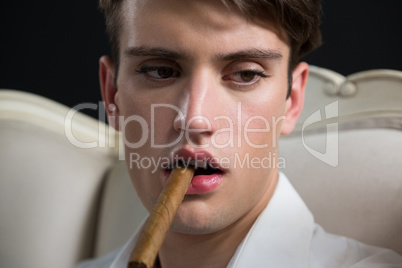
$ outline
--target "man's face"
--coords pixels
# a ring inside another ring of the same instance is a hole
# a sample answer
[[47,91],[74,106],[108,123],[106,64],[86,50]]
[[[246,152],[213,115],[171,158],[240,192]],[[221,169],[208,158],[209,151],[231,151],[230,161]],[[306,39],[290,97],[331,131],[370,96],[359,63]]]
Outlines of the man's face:
[[291,99],[286,101],[289,48],[285,35],[274,24],[267,21],[250,21],[235,10],[230,11],[219,1],[148,0],[144,1],[125,1],[122,8],[123,16],[122,33],[120,37],[120,61],[117,90],[110,98],[117,107],[115,115],[127,121],[120,121],[120,129],[124,133],[126,142],[125,153],[130,176],[140,198],[148,210],[152,208],[165,183],[170,171],[167,165],[174,165],[176,159],[196,160],[199,167],[204,160],[214,167],[198,170],[174,221],[172,230],[187,233],[211,233],[229,226],[258,206],[263,206],[268,202],[267,189],[277,177],[277,142],[283,125],[290,124],[283,118],[291,105]]

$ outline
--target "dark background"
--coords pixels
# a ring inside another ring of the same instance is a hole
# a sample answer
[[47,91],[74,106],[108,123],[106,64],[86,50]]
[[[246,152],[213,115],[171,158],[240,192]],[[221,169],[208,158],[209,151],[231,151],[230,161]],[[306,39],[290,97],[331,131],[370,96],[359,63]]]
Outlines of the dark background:
[[[103,16],[97,8],[97,0],[45,1],[24,1],[2,0],[0,7],[0,88],[18,89],[45,96],[69,106],[74,106],[83,102],[98,103],[101,99],[98,78],[98,58],[104,54],[108,54],[107,38],[104,32]],[[324,13],[322,27],[324,45],[304,59],[309,63],[328,68],[345,75],[370,69],[393,69],[402,70],[402,0],[327,0],[322,3]],[[89,110],[83,111],[96,117],[97,112]]]

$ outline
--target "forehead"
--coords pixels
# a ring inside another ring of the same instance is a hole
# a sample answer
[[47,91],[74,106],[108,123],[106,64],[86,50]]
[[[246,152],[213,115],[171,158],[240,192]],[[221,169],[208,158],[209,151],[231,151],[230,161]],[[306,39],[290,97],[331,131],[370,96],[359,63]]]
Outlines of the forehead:
[[138,0],[134,1],[124,1],[122,8],[122,33],[120,37],[120,51],[124,51],[128,47],[144,46],[157,47],[161,46],[176,51],[189,52],[207,48],[218,53],[226,52],[231,49],[247,49],[251,46],[261,49],[274,49],[287,56],[289,49],[288,41],[285,33],[268,15],[264,20],[258,19],[250,19],[235,7],[226,6],[219,0],[194,1],[190,0]]

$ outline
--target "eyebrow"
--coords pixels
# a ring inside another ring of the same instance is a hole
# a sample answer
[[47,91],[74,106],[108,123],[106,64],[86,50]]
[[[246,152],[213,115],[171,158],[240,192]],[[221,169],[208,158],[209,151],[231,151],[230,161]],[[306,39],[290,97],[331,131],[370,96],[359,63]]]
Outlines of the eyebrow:
[[125,50],[124,54],[128,56],[133,56],[140,57],[153,56],[172,59],[174,60],[181,59],[185,56],[183,55],[173,51],[158,47],[151,48],[142,46],[138,46],[140,47],[131,47]]
[[[250,58],[263,58],[275,60],[283,57],[279,51],[273,50],[265,50],[253,48],[252,49],[244,50],[216,55],[216,59],[222,61],[229,61]],[[159,47],[150,47],[140,46],[138,47],[130,47],[125,50],[124,54],[128,56],[139,57],[145,57],[149,56],[167,58],[175,60],[186,58],[185,55],[174,51]]]
[[227,61],[243,59],[248,58],[263,58],[275,60],[281,59],[283,57],[281,53],[279,51],[271,50],[251,49],[247,50],[243,50],[231,53],[223,54],[218,54],[217,57],[218,60]]

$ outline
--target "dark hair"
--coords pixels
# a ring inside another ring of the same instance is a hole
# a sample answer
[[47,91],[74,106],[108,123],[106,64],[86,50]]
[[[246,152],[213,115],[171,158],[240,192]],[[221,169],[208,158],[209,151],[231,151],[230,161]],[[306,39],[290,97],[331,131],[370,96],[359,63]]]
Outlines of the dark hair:
[[[321,21],[321,5],[320,0],[221,0],[226,6],[238,8],[244,15],[251,19],[256,18],[264,19],[268,16],[276,22],[285,31],[288,36],[290,43],[289,76],[289,88],[291,88],[291,72],[295,67],[301,58],[316,48],[321,44],[321,34],[319,28]],[[106,22],[106,28],[109,38],[111,48],[112,58],[116,65],[116,75],[119,64],[119,39],[121,28],[121,7],[124,0],[99,0],[99,5],[105,14]]]

